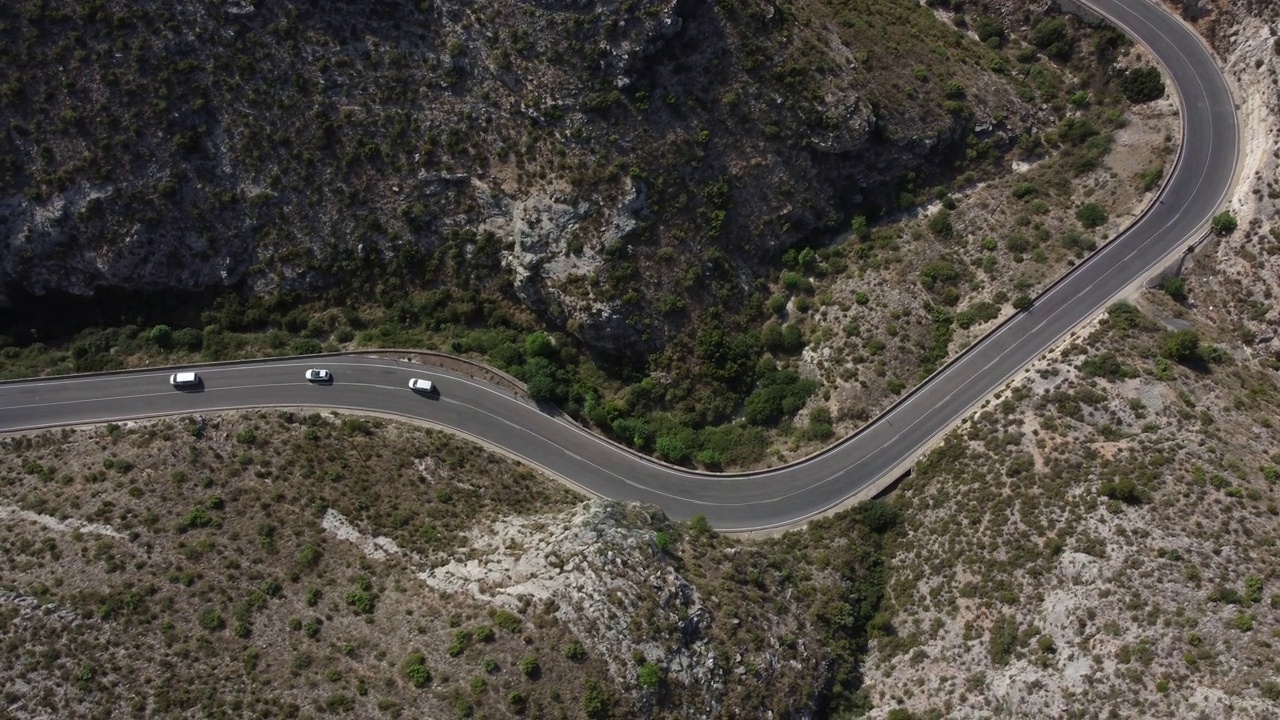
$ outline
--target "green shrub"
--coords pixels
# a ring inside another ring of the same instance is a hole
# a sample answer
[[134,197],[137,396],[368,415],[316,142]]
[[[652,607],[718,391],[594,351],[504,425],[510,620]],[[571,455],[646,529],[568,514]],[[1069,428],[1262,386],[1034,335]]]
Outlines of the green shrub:
[[1023,234],[1018,232],[1014,232],[1007,237],[1005,241],[1005,246],[1008,251],[1017,255],[1026,253],[1030,249],[1031,244],[1028,238]]
[[446,652],[451,657],[458,657],[470,645],[472,638],[472,633],[464,629],[460,629],[455,631],[452,642],[447,648]]
[[225,622],[220,613],[215,609],[210,608],[202,611],[198,617],[198,622],[200,626],[206,630],[213,631],[217,631],[225,628]]
[[813,291],[813,286],[810,280],[802,274],[793,271],[782,272],[781,280],[783,287],[787,290],[793,293],[809,293]]
[[1025,199],[1040,192],[1038,186],[1033,183],[1025,182],[1015,184],[1011,191],[1012,196],[1017,199]]
[[1226,586],[1220,585],[1211,590],[1206,599],[1208,602],[1212,602],[1235,605],[1241,604],[1243,600],[1242,596],[1236,589]]
[[1107,222],[1108,218],[1107,214],[1103,208],[1097,203],[1086,203],[1078,208],[1075,214],[1078,221],[1087,229],[1093,229],[1102,226]]
[[655,451],[662,459],[677,465],[683,464],[691,457],[693,450],[692,444],[695,440],[695,432],[691,429],[682,427],[678,433],[660,435],[655,442]]
[[519,617],[505,610],[497,610],[491,616],[495,625],[500,628],[506,631],[514,634],[520,632],[522,623]]
[[1003,41],[1005,30],[1003,24],[997,19],[986,16],[982,16],[977,19],[974,25],[974,29],[980,42],[986,43],[990,40],[994,39],[998,41]]
[[1178,362],[1196,360],[1200,358],[1200,338],[1194,330],[1180,330],[1166,333],[1162,342],[1161,353],[1165,358]]
[[538,331],[528,335],[525,340],[525,352],[526,356],[531,358],[540,357],[549,359],[555,356],[557,352],[556,347],[549,334],[544,331]]
[[1119,379],[1129,374],[1128,370],[1119,360],[1114,352],[1108,351],[1088,358],[1080,364],[1080,371],[1088,377],[1101,377],[1109,379]]
[[579,662],[585,659],[587,654],[584,647],[579,642],[575,641],[567,646],[564,654],[567,659],[575,662]]
[[583,711],[590,720],[603,720],[608,717],[611,711],[612,702],[607,692],[598,681],[591,679],[586,682],[585,690],[582,703]]
[[522,674],[531,679],[536,679],[541,671],[540,665],[536,657],[532,656],[524,656],[519,662],[519,668]]
[[714,470],[720,469],[724,463],[724,458],[718,451],[711,449],[704,449],[697,452],[696,457],[698,464],[707,469]]
[[778,370],[774,368],[764,372],[758,382],[757,389],[748,397],[744,407],[744,417],[748,423],[758,426],[772,425],[785,416],[793,415],[804,406],[808,399],[817,388],[816,382],[807,378],[803,378],[794,370]]
[[348,593],[345,598],[346,603],[358,612],[362,614],[371,614],[374,610],[376,601],[374,596],[371,592],[364,590],[355,590]]
[[544,357],[532,357],[522,366],[517,374],[525,383],[531,398],[537,401],[561,402],[568,398],[569,389],[566,375],[562,367]]
[[1120,87],[1126,98],[1133,103],[1144,103],[1156,100],[1164,96],[1165,92],[1165,86],[1160,71],[1155,67],[1150,66],[1130,70],[1120,77]]
[[955,323],[964,330],[976,325],[983,324],[999,317],[1000,307],[992,302],[982,301],[969,306],[955,315]]
[[1172,299],[1176,302],[1181,303],[1185,302],[1188,298],[1185,280],[1180,276],[1175,276],[1167,279],[1162,286],[1163,291]]
[[797,323],[780,324],[772,320],[765,324],[762,334],[762,342],[765,349],[776,355],[792,355],[800,352],[805,347],[805,339],[802,326]]
[[937,260],[925,266],[920,273],[922,283],[926,288],[933,289],[937,286],[951,284],[961,279],[961,271],[956,264],[946,260]]
[[415,651],[408,656],[402,665],[402,671],[407,680],[416,688],[424,688],[430,684],[432,680],[432,675],[426,665],[424,655],[420,652]]
[[354,699],[343,693],[333,693],[327,697],[323,702],[323,706],[326,711],[330,713],[348,712],[354,708]]
[[1145,495],[1139,486],[1131,478],[1124,478],[1114,481],[1104,482],[1100,487],[1100,494],[1111,499],[1120,501],[1128,505],[1138,505],[1144,503]]
[[651,690],[655,690],[662,684],[663,674],[660,668],[652,662],[645,662],[639,669],[637,675],[638,682],[641,687]]
[[297,564],[300,568],[307,569],[315,568],[319,563],[322,557],[322,553],[319,549],[312,545],[308,544],[299,550],[297,558]]
[[851,229],[855,238],[861,242],[865,242],[871,239],[871,230],[868,222],[866,216],[854,216],[851,221]]
[[312,338],[300,338],[293,341],[290,345],[289,354],[294,355],[309,355],[321,353],[323,348],[319,341]]
[[1077,230],[1073,229],[1068,229],[1060,239],[1060,244],[1065,248],[1070,251],[1080,254],[1091,252],[1096,249],[1097,243],[1091,238],[1085,236]]
[[1150,191],[1158,185],[1163,178],[1163,166],[1142,171],[1138,176],[1140,189],[1145,193]]
[[1244,581],[1245,589],[1243,596],[1244,600],[1250,603],[1261,603],[1263,595],[1263,582],[1260,576],[1247,576]]
[[1238,226],[1238,221],[1232,213],[1228,211],[1224,211],[1215,215],[1211,221],[1211,228],[1213,232],[1219,235],[1227,235],[1235,231]]
[[994,665],[1002,666],[1008,663],[1017,649],[1019,640],[1019,629],[1017,621],[1009,615],[1000,615],[994,622],[989,632],[988,647],[990,660]]
[[933,234],[941,238],[948,239],[952,238],[954,234],[954,227],[951,214],[946,208],[942,208],[932,215],[928,222],[928,227]]
[[644,418],[634,417],[620,417],[612,421],[610,428],[619,438],[637,448],[643,449],[652,442],[654,434],[649,424]]
[[706,537],[715,535],[715,532],[704,514],[698,514],[689,520],[689,528],[692,534],[696,536]]
[[1043,51],[1051,57],[1064,61],[1070,58],[1073,48],[1073,40],[1065,20],[1059,17],[1043,19],[1033,27],[1031,35],[1032,44]]
[[178,528],[179,532],[185,532],[192,529],[211,527],[220,527],[220,522],[212,516],[203,508],[198,507],[188,512],[179,523]]
[[174,338],[173,330],[167,325],[160,324],[153,327],[148,334],[148,338],[150,342],[160,348],[165,349],[172,347]]

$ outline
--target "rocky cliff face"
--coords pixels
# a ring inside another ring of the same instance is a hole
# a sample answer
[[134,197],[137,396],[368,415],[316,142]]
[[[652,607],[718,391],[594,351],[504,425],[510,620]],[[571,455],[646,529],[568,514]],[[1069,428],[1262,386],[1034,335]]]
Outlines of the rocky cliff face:
[[102,289],[194,289],[245,284],[256,292],[305,291],[401,278],[423,286],[464,275],[495,292],[507,293],[599,349],[654,348],[688,319],[680,311],[653,313],[654,304],[690,309],[741,301],[757,273],[784,247],[838,228],[853,213],[893,208],[916,200],[901,188],[930,173],[954,171],[953,159],[986,138],[999,147],[1033,124],[1039,110],[978,41],[945,25],[912,0],[894,0],[858,10],[822,0],[516,2],[512,0],[343,3],[43,0],[0,8],[0,159],[0,288],[37,294],[54,291],[88,295]]

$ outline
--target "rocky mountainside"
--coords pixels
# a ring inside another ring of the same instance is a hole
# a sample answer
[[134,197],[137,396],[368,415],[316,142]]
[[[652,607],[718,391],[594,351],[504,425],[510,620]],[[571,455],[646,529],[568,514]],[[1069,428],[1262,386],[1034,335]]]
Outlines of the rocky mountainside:
[[754,277],[786,247],[844,228],[849,217],[914,205],[925,178],[974,167],[1025,132],[1056,121],[1054,109],[1038,105],[1035,81],[1011,73],[992,33],[1003,16],[1023,22],[1005,3],[994,5],[986,43],[941,21],[914,0],[838,3],[821,0],[550,2],[423,0],[356,3],[76,0],[33,0],[0,8],[0,289],[14,301],[42,294],[247,287],[257,293],[367,290],[367,297],[456,282],[510,297],[599,350],[645,350],[659,346],[689,320],[684,310],[742,303]]
[[1205,324],[1158,291],[1147,291],[1136,304],[1118,303],[1098,322],[1077,332],[1064,347],[1029,369],[939,445],[900,490],[904,529],[890,544],[888,597],[892,599],[866,671],[877,716],[974,718],[1024,716],[1055,718],[1090,716],[1165,718],[1207,717],[1274,718],[1280,711],[1274,643],[1280,636],[1280,594],[1277,590],[1280,440],[1272,409],[1280,395],[1274,363],[1233,342],[1225,324]]
[[365,418],[275,413],[238,413],[76,429],[0,440],[0,538],[9,550],[0,560],[0,638],[9,661],[0,670],[6,714],[24,717],[172,716],[419,718],[821,718],[830,710],[863,708],[858,665],[883,582],[879,538],[897,519],[890,508],[875,504],[819,522],[806,531],[750,544],[719,536],[704,523],[674,524],[654,508],[590,500],[490,452],[442,433]]
[[1280,436],[1274,407],[1280,398],[1280,309],[1280,188],[1276,188],[1280,51],[1280,6],[1266,0],[1170,2],[1211,41],[1237,91],[1242,134],[1239,180],[1217,233],[1186,258],[1162,288],[1141,291],[1068,339],[1067,344],[1026,371],[944,441],[901,489],[901,508],[908,521],[889,546],[891,620],[882,625],[866,670],[876,717],[997,717],[1020,714],[1048,717],[1108,716],[1273,718],[1280,714],[1280,669],[1274,653],[1280,630],[1279,592]]

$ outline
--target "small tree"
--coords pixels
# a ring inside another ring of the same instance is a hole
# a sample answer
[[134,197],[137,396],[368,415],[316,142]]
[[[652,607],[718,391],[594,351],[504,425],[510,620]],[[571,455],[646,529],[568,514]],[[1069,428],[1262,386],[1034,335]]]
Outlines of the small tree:
[[1232,213],[1228,211],[1224,211],[1215,215],[1212,219],[1211,224],[1211,228],[1213,232],[1219,235],[1226,235],[1230,234],[1236,230],[1238,226],[1238,221]]

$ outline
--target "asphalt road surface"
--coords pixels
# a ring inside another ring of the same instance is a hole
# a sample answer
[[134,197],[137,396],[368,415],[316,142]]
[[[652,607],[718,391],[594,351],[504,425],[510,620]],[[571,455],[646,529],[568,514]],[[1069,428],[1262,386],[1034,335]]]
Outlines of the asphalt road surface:
[[[760,529],[789,524],[832,508],[913,457],[939,433],[1136,280],[1148,275],[1164,258],[1194,237],[1223,201],[1233,178],[1237,149],[1237,121],[1230,92],[1212,57],[1192,32],[1152,3],[1139,0],[1093,0],[1091,4],[1150,47],[1169,71],[1180,97],[1185,128],[1182,156],[1157,205],[1141,221],[1049,289],[1030,310],[1016,316],[863,431],[804,462],[764,472],[726,476],[673,469],[646,460],[512,396],[510,391],[443,370],[363,356],[256,361],[227,366],[192,366],[204,379],[200,390],[186,393],[169,387],[168,370],[0,383],[0,432],[152,416],[265,406],[303,406],[380,412],[430,421],[485,441],[601,496],[654,503],[678,519],[704,514],[714,526],[726,530]],[[332,385],[310,384],[302,378],[306,367],[325,366],[335,374]],[[426,397],[406,387],[412,376],[435,380],[440,394]]]

